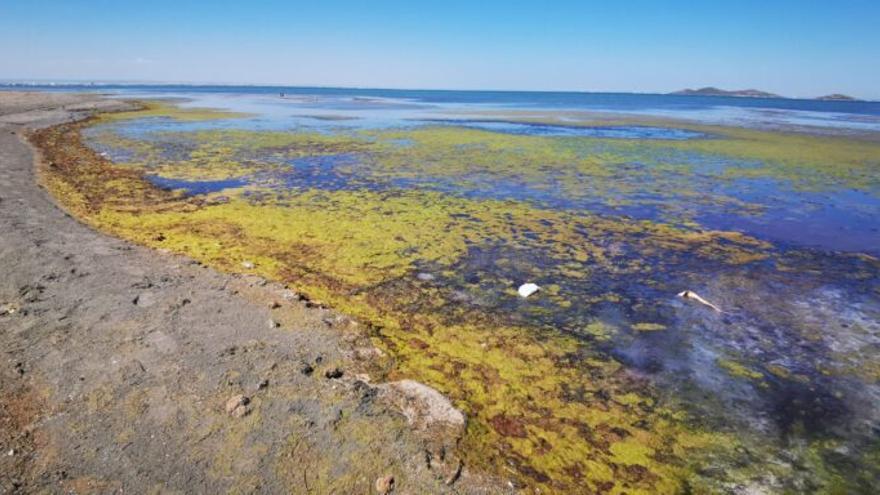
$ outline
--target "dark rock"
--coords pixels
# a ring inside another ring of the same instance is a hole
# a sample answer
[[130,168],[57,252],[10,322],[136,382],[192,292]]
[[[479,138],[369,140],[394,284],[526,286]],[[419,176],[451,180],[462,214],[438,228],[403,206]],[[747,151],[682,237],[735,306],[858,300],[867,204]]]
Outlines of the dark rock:
[[341,378],[344,374],[343,370],[337,367],[335,367],[325,371],[325,377],[329,379],[337,379]]

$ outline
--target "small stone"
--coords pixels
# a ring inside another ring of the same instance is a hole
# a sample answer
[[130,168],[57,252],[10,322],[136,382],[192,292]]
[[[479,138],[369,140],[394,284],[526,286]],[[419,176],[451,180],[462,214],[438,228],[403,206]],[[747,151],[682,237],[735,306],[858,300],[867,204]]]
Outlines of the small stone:
[[10,449],[7,453],[8,456],[14,456],[16,452],[15,453],[15,449]]
[[280,327],[281,326],[279,322],[278,322],[273,319],[269,319],[268,321],[268,325],[270,329],[275,329]]
[[304,375],[308,376],[312,374],[314,371],[314,367],[311,365],[307,363],[303,363],[300,369],[300,372]]
[[268,305],[269,309],[276,309],[281,307],[281,303],[280,303],[277,301],[271,301]]
[[433,281],[435,278],[435,276],[429,273],[423,273],[420,273],[416,276],[418,280],[423,281]]
[[334,368],[328,369],[325,373],[325,377],[329,379],[337,379],[342,377],[344,373],[340,368],[336,367]]
[[258,383],[257,388],[257,390],[262,390],[267,388],[269,384],[269,380],[267,379],[263,379]]
[[227,414],[237,418],[245,416],[249,411],[248,405],[251,401],[248,397],[239,394],[231,397],[226,403],[225,408]]
[[245,261],[241,263],[241,266],[246,269],[253,269],[255,266],[253,262],[249,261]]
[[157,301],[157,295],[152,292],[143,292],[134,298],[132,302],[135,305],[141,307],[150,307],[154,305]]
[[382,495],[386,495],[392,492],[394,488],[394,477],[391,475],[387,475],[377,479],[375,483],[376,492]]
[[241,418],[245,416],[250,413],[250,409],[248,406],[242,405],[243,406],[239,406],[232,411],[231,416],[235,418]]

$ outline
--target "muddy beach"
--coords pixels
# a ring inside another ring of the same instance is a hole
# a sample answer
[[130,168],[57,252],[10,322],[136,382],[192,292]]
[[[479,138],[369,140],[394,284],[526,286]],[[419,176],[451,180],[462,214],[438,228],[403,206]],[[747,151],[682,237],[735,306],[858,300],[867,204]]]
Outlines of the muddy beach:
[[373,493],[393,489],[395,493],[499,493],[507,485],[473,475],[454,452],[466,420],[441,395],[412,381],[383,386],[368,383],[364,373],[383,363],[381,353],[370,344],[369,328],[258,276],[223,274],[185,257],[141,247],[100,234],[71,217],[55,204],[35,178],[34,152],[24,136],[35,129],[88,117],[92,112],[125,109],[129,104],[88,95],[0,92],[0,397],[0,493]]

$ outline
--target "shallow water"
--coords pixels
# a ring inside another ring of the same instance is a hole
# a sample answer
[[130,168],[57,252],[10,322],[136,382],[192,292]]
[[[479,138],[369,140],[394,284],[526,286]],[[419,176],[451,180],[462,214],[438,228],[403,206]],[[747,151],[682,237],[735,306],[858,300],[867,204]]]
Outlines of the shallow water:
[[[635,118],[620,107],[618,117],[555,110],[543,96],[528,104],[509,99],[500,105],[441,96],[401,99],[400,95],[321,94],[280,97],[190,92],[185,108],[216,107],[252,115],[193,118],[170,107],[147,119],[134,115],[98,122],[84,131],[87,143],[120,166],[141,171],[156,187],[207,200],[181,213],[146,207],[137,219],[109,206],[100,220],[136,239],[160,239],[173,249],[236,268],[236,256],[258,260],[258,268],[372,322],[379,330],[377,342],[396,357],[401,373],[440,388],[465,409],[476,424],[465,441],[477,465],[501,470],[487,459],[514,466],[524,486],[563,491],[578,485],[582,469],[595,490],[619,481],[649,493],[686,483],[714,491],[866,491],[879,471],[875,460],[880,450],[880,266],[880,146],[876,136],[841,137],[837,129],[864,130],[874,110],[845,114],[838,107],[762,108],[752,101],[737,108],[748,127],[723,127],[655,117],[672,112],[690,119],[698,112],[714,123],[720,110],[691,105]],[[688,288],[723,308],[721,314],[675,295]],[[515,287],[529,280],[544,289],[527,300],[516,296]],[[805,120],[830,126],[827,133],[796,134]],[[712,439],[696,454],[684,455],[696,436]],[[600,480],[603,469],[617,475]]]
[[707,136],[701,133],[680,129],[632,125],[628,126],[622,125],[611,127],[585,127],[516,122],[469,120],[454,119],[446,120],[439,119],[427,122],[519,135],[566,137],[584,137],[626,139],[659,139],[676,140],[693,139]]

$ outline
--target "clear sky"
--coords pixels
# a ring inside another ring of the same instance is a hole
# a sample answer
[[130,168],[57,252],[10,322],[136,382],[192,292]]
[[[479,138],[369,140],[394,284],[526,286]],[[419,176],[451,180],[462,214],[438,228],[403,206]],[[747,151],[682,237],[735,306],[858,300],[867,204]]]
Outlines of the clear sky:
[[688,87],[712,85],[730,89],[757,88],[792,96],[814,96],[838,91],[880,100],[880,0],[837,0],[686,1],[682,0],[581,1],[451,0],[440,1],[248,0],[0,0],[0,79],[125,80],[413,88],[506,89],[663,92]]

